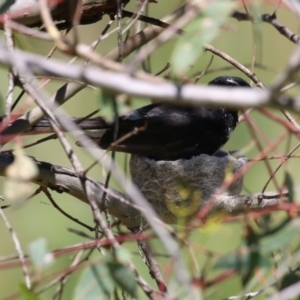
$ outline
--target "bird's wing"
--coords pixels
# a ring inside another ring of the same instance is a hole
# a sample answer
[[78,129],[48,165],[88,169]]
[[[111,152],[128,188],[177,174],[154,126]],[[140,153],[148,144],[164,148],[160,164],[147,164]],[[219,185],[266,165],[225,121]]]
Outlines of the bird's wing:
[[120,117],[122,121],[137,121],[144,120],[147,115],[154,109],[157,107],[161,106],[161,103],[152,103],[154,104],[147,105],[138,109],[132,111],[125,115]]

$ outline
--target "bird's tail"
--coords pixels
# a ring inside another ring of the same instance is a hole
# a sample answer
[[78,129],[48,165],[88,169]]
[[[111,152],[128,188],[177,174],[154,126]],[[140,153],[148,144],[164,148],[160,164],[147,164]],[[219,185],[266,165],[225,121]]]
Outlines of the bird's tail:
[[[100,138],[104,133],[110,126],[105,120],[100,117],[88,118],[87,119],[83,118],[70,117],[62,116],[58,119],[62,122],[60,124],[61,126],[61,130],[65,132],[64,125],[68,123],[72,122],[76,123],[79,128],[86,132],[89,136],[93,138],[93,137]],[[22,134],[24,135],[28,135],[49,134],[54,133],[49,121],[47,119],[43,119]],[[17,115],[12,115],[11,118],[13,120],[17,120],[19,116]],[[1,119],[0,122],[1,124]]]

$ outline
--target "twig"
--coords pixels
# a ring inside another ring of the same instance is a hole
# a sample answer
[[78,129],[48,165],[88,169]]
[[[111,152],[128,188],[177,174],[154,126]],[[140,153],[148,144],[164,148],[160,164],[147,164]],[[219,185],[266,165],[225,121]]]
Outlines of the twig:
[[[57,289],[52,298],[53,300],[57,299],[60,300],[62,296],[64,286],[65,286],[71,274],[69,273],[65,274],[60,278],[59,279],[60,284]],[[72,268],[73,267],[78,265],[83,261],[80,261],[80,258],[83,253],[83,252],[81,249],[75,256],[70,266],[71,270]]]
[[[38,6],[36,5],[36,1],[14,1],[15,3],[10,8],[9,13],[9,17],[17,22],[30,27],[37,27],[43,25]],[[112,11],[116,11],[116,5],[115,1],[99,0],[82,0],[83,5],[82,9],[82,13],[80,21],[80,24],[86,25],[87,24],[91,24],[97,22],[102,19],[103,15],[107,14],[111,15]],[[60,22],[58,25],[60,29],[64,29],[69,26],[72,22],[72,14],[69,12],[67,3],[64,1],[49,1],[49,9],[55,21]],[[122,2],[127,3],[127,0],[122,0]],[[0,21],[0,28],[2,28],[2,25]],[[69,3],[73,4],[72,1]],[[0,19],[3,21],[3,18]]]
[[72,228],[67,228],[68,232],[70,232],[75,234],[81,237],[86,238],[92,240],[95,238],[91,236],[87,234],[87,233],[80,230],[79,230]]
[[187,5],[185,10],[182,16],[180,16],[172,26],[168,27],[153,40],[143,47],[141,48],[139,52],[128,65],[128,69],[129,73],[135,73],[137,68],[145,59],[149,57],[150,54],[154,52],[157,47],[177,34],[177,28],[181,28],[185,25],[199,13],[200,9],[197,5]]
[[[107,238],[102,238],[102,239],[83,242],[84,243],[80,243],[54,250],[49,252],[54,258],[58,258],[68,254],[82,250],[86,250],[95,248],[98,244],[103,247],[111,247],[111,241]],[[153,234],[138,233],[140,234],[129,234],[116,236],[117,241],[121,244],[128,242],[136,241],[140,239],[148,239],[153,238]],[[19,267],[21,264],[20,260],[15,261],[16,257],[11,257],[9,260],[7,256],[7,261],[0,263],[0,270],[8,269],[10,268]],[[31,262],[29,257],[25,257],[26,264],[32,263]]]
[[[279,280],[288,272],[291,272],[290,260],[286,261],[287,260],[283,260],[281,264],[277,267],[276,272],[276,279],[277,280],[273,281],[273,276],[270,276],[271,279],[270,279],[265,283],[265,287],[261,288],[261,289],[254,292],[247,293],[243,295],[243,294],[236,296],[231,296],[224,299],[225,300],[229,300],[246,299],[244,300],[252,299],[261,294],[264,293],[278,284]],[[293,287],[297,286],[298,289],[299,285],[299,282],[297,282],[295,286],[291,285],[281,291],[283,292],[275,293],[270,297],[266,299],[271,300],[286,300],[291,299],[295,296],[300,294],[299,293],[295,294],[293,294]],[[295,253],[294,253],[292,257],[293,258],[293,262],[298,262],[300,258],[300,253],[299,251]],[[291,289],[289,288],[292,287]]]
[[53,41],[53,39],[48,33],[25,26],[12,20],[9,20],[5,23],[7,23],[7,26],[16,31],[24,35],[30,36],[39,39],[49,41]]
[[73,217],[69,214],[67,213],[59,207],[57,203],[55,202],[47,188],[43,188],[43,191],[44,193],[47,197],[53,206],[61,213],[69,219],[78,224],[91,231],[94,231],[94,228],[84,223]]
[[300,145],[300,143],[298,143],[285,157],[285,159],[281,161],[281,162],[274,171],[264,186],[262,190],[262,193],[264,193],[271,180],[272,180],[281,167],[285,164],[292,154],[298,149],[299,149]]
[[[151,17],[142,15],[138,13],[133,13],[129,11],[125,10],[122,10],[122,16],[132,18],[132,19],[142,21],[153,25],[158,26],[165,29],[172,26],[174,25],[171,25],[158,19]],[[176,30],[178,35],[179,34],[183,34],[184,32],[182,29],[178,28]],[[133,25],[133,21],[132,23],[128,25],[128,26],[123,32],[128,30],[127,28],[129,28]],[[143,9],[143,8],[144,7],[140,8]],[[143,4],[144,6],[144,3]]]
[[279,93],[280,93],[282,88],[288,84],[295,78],[297,78],[299,70],[300,70],[300,46],[297,46],[294,51],[290,58],[286,68],[281,72],[280,73],[277,79],[272,85],[270,88],[273,98],[274,101],[276,97]]
[[211,45],[206,44],[205,46],[204,44],[204,49],[205,51],[209,51],[222,58],[226,61],[228,62],[238,69],[251,79],[257,86],[263,89],[265,88],[263,84],[253,72],[252,72],[243,65],[237,61],[227,54],[217,49]]
[[[110,20],[102,31],[98,38],[91,46],[91,51],[94,51],[99,44],[102,40],[106,33],[112,25],[114,21],[115,20]],[[86,66],[89,61],[87,58],[84,63],[84,66]]]
[[[273,156],[267,156],[263,158],[259,159],[250,159],[248,160],[249,162],[254,161],[271,160],[276,159],[284,160],[286,159],[286,155],[275,155]],[[288,157],[293,158],[300,158],[300,155],[291,155]]]
[[[134,96],[150,97],[154,99],[164,99],[164,101],[174,101],[179,100],[183,102],[201,104],[214,104],[226,106],[234,106],[238,108],[258,107],[267,105],[284,108],[286,107],[300,112],[300,97],[292,97],[281,95],[272,99],[272,93],[267,90],[262,91],[254,90],[248,90],[245,94],[245,88],[237,88],[233,89],[222,87],[214,87],[210,86],[206,87],[190,84],[183,85],[179,88],[174,83],[166,81],[159,83],[149,82],[141,79],[135,78],[127,74],[117,73],[94,68],[92,67],[86,67],[83,71],[81,66],[68,65],[60,61],[54,59],[47,61],[35,55],[25,54],[19,51],[11,53],[5,48],[0,46],[0,62],[4,65],[13,65],[17,63],[24,64],[33,72],[39,75],[48,75],[69,78],[73,80],[80,80],[90,84],[99,86],[117,92],[130,94]],[[60,105],[84,86],[76,83],[72,83],[64,86],[57,93],[65,92],[65,98],[56,97],[59,105]],[[27,118],[31,126],[40,119],[34,118],[34,122],[29,120],[34,117],[30,113]],[[14,127],[7,131],[13,132]],[[29,125],[25,127],[24,131],[28,129]],[[33,109],[34,115],[38,115]],[[25,124],[23,123],[23,130]]]
[[150,248],[145,240],[138,240],[138,245],[141,251],[145,258],[145,262],[149,269],[151,275],[154,280],[155,280],[159,290],[163,293],[167,293],[167,287],[165,282],[162,276],[156,260],[155,259]]
[[[255,128],[253,122],[253,121],[247,113],[245,115],[245,119],[249,129],[251,135],[252,135],[256,142],[257,148],[260,150],[258,151],[264,155],[266,153],[264,148],[257,137],[256,131],[253,129]],[[269,161],[267,160],[263,161],[265,162],[266,168],[269,173],[269,179],[270,181],[273,180],[275,187],[276,190],[279,190],[279,185],[277,179],[273,177],[274,171],[273,173],[272,167]]]
[[122,16],[123,10],[122,12],[123,6],[121,0],[117,0],[117,15],[116,13],[118,28],[118,44],[119,52],[117,61],[121,63],[123,60],[123,51],[122,34],[122,24],[121,19],[122,21]]
[[[281,24],[278,20],[275,11],[272,15],[268,14],[262,14],[259,16],[255,16],[255,18],[259,18],[262,22],[265,22],[270,24],[280,33],[295,44],[300,44],[300,36],[293,32],[285,26]],[[240,12],[238,11],[234,11],[231,16],[239,21],[253,21],[253,16],[252,16],[247,13]]]
[[[14,82],[15,75],[14,74],[14,70],[12,66],[10,69],[9,75],[9,79],[8,90],[6,96],[6,107],[5,114],[8,119],[11,113],[11,110],[13,102],[13,93],[15,85]],[[13,35],[11,29],[7,24],[7,22],[6,21],[4,25],[5,33],[5,37],[7,46],[10,51],[12,51],[14,50],[14,46]]]
[[10,223],[6,217],[3,211],[0,206],[0,215],[3,221],[11,236],[15,246],[16,252],[17,250],[19,260],[21,264],[25,280],[26,285],[29,290],[31,287],[31,281],[28,268],[25,261],[25,256],[22,249],[20,242],[16,233],[13,229]]

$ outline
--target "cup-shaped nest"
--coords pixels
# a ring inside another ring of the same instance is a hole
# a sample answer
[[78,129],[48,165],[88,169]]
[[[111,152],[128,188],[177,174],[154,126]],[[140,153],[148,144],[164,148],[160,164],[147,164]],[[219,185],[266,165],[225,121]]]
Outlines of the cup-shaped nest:
[[[242,189],[243,183],[243,175],[246,165],[248,159],[244,156],[238,155],[237,152],[229,152],[219,151],[212,155],[203,154],[188,159],[184,159],[173,161],[158,161],[144,157],[132,155],[130,163],[130,168],[132,179],[148,201],[150,202],[160,217],[164,222],[172,224],[181,223],[190,219],[200,210],[202,206],[210,200],[215,201],[221,201],[228,196],[239,195]],[[232,183],[221,193],[219,193],[221,187],[224,187],[224,179]]]

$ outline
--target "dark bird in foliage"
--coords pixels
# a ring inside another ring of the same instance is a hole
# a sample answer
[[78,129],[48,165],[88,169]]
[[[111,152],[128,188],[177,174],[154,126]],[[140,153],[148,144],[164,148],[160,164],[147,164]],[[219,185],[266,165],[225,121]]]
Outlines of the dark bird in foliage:
[[[98,128],[93,130],[87,134],[103,149],[108,149],[143,156],[157,160],[170,160],[187,159],[202,154],[212,155],[224,145],[228,140],[238,121],[238,111],[233,109],[223,108],[216,106],[186,106],[163,103],[155,103],[140,108],[118,118],[118,122],[110,124],[106,122],[101,118],[97,118],[84,121],[80,126],[85,125],[83,129],[89,129],[89,124],[91,124],[91,128]],[[239,77],[227,76],[222,76],[216,78],[208,83],[208,85],[224,86],[229,87],[250,87],[248,83]],[[41,122],[35,126],[42,128],[43,124]]]
[[[227,142],[238,121],[238,113],[236,110],[217,107],[197,106],[180,106],[163,103],[154,103],[132,111],[128,115],[118,117],[118,132],[116,138],[118,140],[127,135],[128,137],[118,143],[114,143],[114,136],[115,128],[114,124],[105,124],[102,136],[96,141],[101,148],[145,156],[157,160],[167,160],[188,159],[194,156],[202,154],[212,155]],[[239,77],[227,76],[222,76],[216,78],[208,83],[208,85],[213,85],[233,87],[250,87],[248,83]],[[136,135],[133,131],[137,131]]]

